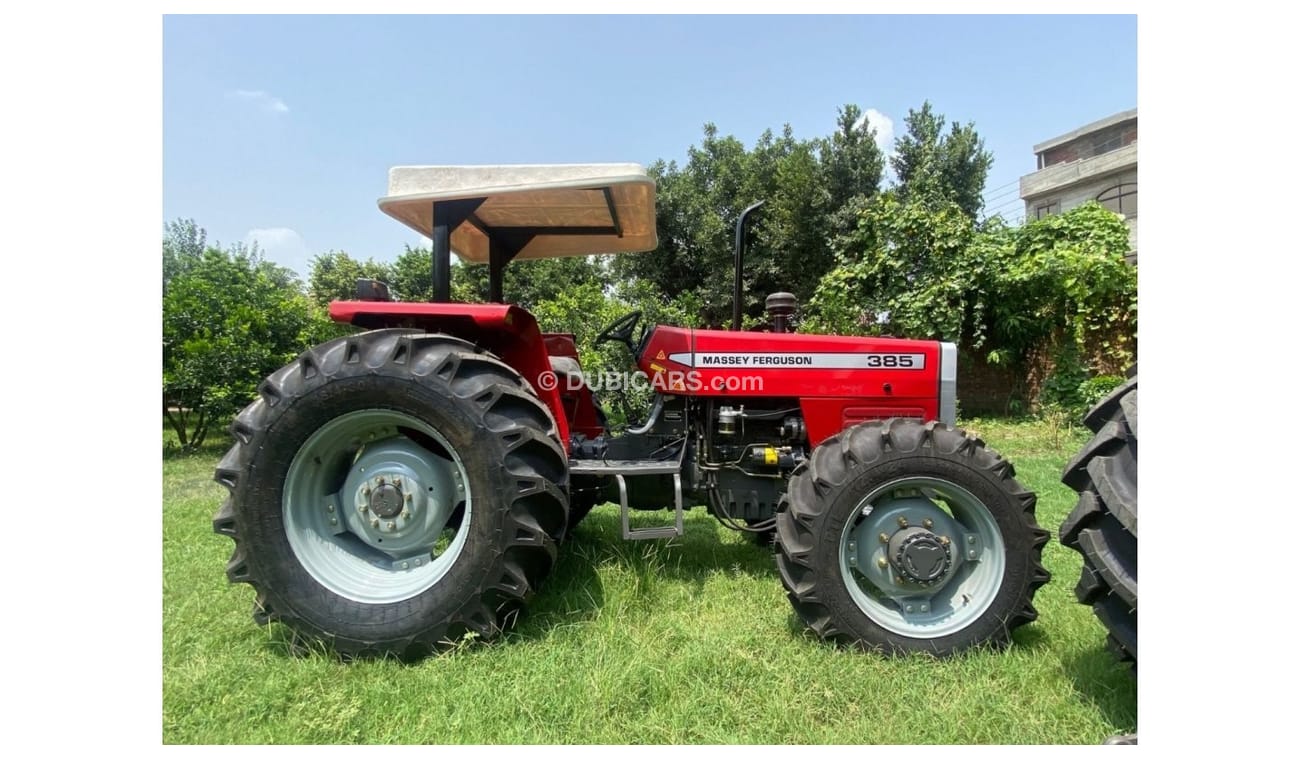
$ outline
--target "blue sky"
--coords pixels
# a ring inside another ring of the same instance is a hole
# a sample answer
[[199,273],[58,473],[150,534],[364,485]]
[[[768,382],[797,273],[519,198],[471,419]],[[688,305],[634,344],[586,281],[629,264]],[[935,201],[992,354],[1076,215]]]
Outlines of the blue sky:
[[708,121],[750,145],[763,130],[789,123],[799,138],[822,136],[833,130],[837,106],[852,102],[883,116],[876,125],[901,131],[906,111],[928,99],[951,120],[973,121],[996,159],[986,189],[987,209],[1019,214],[1014,182],[1034,168],[1033,144],[1137,104],[1137,22],[1134,16],[936,16],[652,17],[170,16],[164,20],[164,220],[191,216],[222,244],[257,239],[270,257],[304,274],[311,255],[336,248],[362,258],[392,259],[418,237],[377,210],[390,166],[404,164],[586,163],[682,159]]

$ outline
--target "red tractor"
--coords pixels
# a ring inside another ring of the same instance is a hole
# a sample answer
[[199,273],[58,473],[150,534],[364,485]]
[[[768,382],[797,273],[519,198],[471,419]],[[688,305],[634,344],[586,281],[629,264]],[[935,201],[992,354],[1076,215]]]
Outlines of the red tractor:
[[[956,346],[934,341],[796,334],[788,329],[795,298],[780,293],[767,296],[770,331],[740,331],[741,276],[749,208],[737,219],[734,324],[730,331],[653,325],[637,330],[642,314],[633,311],[604,329],[597,340],[626,344],[631,359],[658,392],[644,422],[617,435],[608,430],[570,334],[541,332],[530,312],[502,302],[502,270],[513,259],[647,251],[656,247],[654,181],[637,164],[393,168],[380,209],[432,240],[433,303],[394,302],[381,282],[358,283],[358,300],[333,302],[330,317],[364,330],[317,346],[267,378],[230,428],[235,440],[215,474],[230,493],[214,519],[214,530],[236,541],[226,576],[256,589],[254,618],[287,624],[300,640],[324,642],[340,653],[419,656],[471,634],[490,639],[510,627],[551,569],[567,535],[596,503],[617,502],[627,540],[681,536],[683,509],[701,503],[727,527],[773,534],[777,568],[796,612],[819,636],[876,651],[949,654],[980,643],[1006,644],[1013,628],[1036,619],[1031,597],[1049,578],[1040,557],[1049,534],[1034,521],[1035,495],[1016,482],[1012,465],[975,438],[956,428]],[[451,252],[466,261],[489,263],[491,304],[450,303]],[[665,527],[632,528],[631,510],[672,510]]]

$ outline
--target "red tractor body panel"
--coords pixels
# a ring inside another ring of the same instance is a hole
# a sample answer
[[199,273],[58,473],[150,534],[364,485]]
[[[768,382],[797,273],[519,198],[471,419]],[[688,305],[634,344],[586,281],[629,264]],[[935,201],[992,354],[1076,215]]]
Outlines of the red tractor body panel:
[[569,440],[570,424],[560,392],[550,375],[543,381],[542,375],[551,371],[546,342],[533,316],[522,308],[505,304],[428,303],[379,301],[332,301],[329,308],[330,319],[368,329],[408,327],[446,333],[467,340],[490,350],[524,377],[553,414],[561,442]]
[[902,417],[937,419],[939,414],[940,343],[932,341],[692,329],[656,326],[640,358],[640,366],[657,388],[669,394],[723,398],[743,405],[747,399],[786,397],[799,400],[812,446],[851,425],[868,420]]

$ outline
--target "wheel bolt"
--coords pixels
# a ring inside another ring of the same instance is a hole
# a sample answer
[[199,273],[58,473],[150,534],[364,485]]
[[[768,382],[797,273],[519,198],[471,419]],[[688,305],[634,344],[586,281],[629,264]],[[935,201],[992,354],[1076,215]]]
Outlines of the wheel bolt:
[[923,612],[927,612],[928,610],[928,605],[924,604],[920,605],[920,611]]
[[333,504],[329,504],[328,506],[327,504],[327,511],[331,513],[335,512],[335,508]]
[[929,529],[933,528],[933,520],[929,518],[924,519],[922,524],[924,528]]
[[413,494],[409,493],[405,493],[405,501],[409,503],[413,500]]
[[377,518],[376,519],[372,519],[371,524],[372,528],[379,528],[380,522]]
[[402,569],[408,569],[409,567],[409,563],[404,561],[401,565]]
[[389,521],[386,526],[388,530],[394,530],[396,526],[394,521]]
[[337,525],[337,519],[332,517],[329,519],[329,523],[332,527],[333,526]]
[[358,512],[363,514],[367,512],[368,510],[367,506],[365,504],[362,504],[358,505]]
[[897,520],[898,524],[900,528],[907,528],[909,524],[907,518],[904,516],[900,516]]
[[915,610],[914,609],[913,605],[907,605],[906,608],[906,612],[911,613]]
[[976,552],[972,550],[968,552],[968,559],[974,560],[976,557]]
[[883,532],[879,534],[879,541],[884,544],[889,543],[889,536]]
[[975,536],[973,535],[968,535],[967,538],[967,543],[970,544],[974,544],[975,542]]
[[884,557],[880,557],[877,561],[878,568],[885,569],[888,565],[888,560]]
[[940,536],[940,543],[946,546],[950,544],[950,539],[946,536]]

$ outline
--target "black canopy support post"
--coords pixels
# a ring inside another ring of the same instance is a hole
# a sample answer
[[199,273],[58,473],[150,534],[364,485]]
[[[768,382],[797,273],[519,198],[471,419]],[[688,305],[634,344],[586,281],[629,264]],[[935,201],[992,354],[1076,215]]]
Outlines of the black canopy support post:
[[433,302],[450,302],[451,263],[450,258],[451,251],[450,244],[451,232],[477,210],[485,198],[472,198],[436,202],[432,203],[432,230],[431,243]]
[[735,232],[734,262],[733,305],[733,318],[732,331],[740,331],[742,327],[743,267],[746,244],[746,226],[750,215],[764,205],[765,201],[758,201],[742,211],[736,223]]
[[530,231],[519,232],[518,228],[498,228],[481,227],[489,237],[489,302],[503,303],[503,274],[505,266],[518,255],[536,235]]

